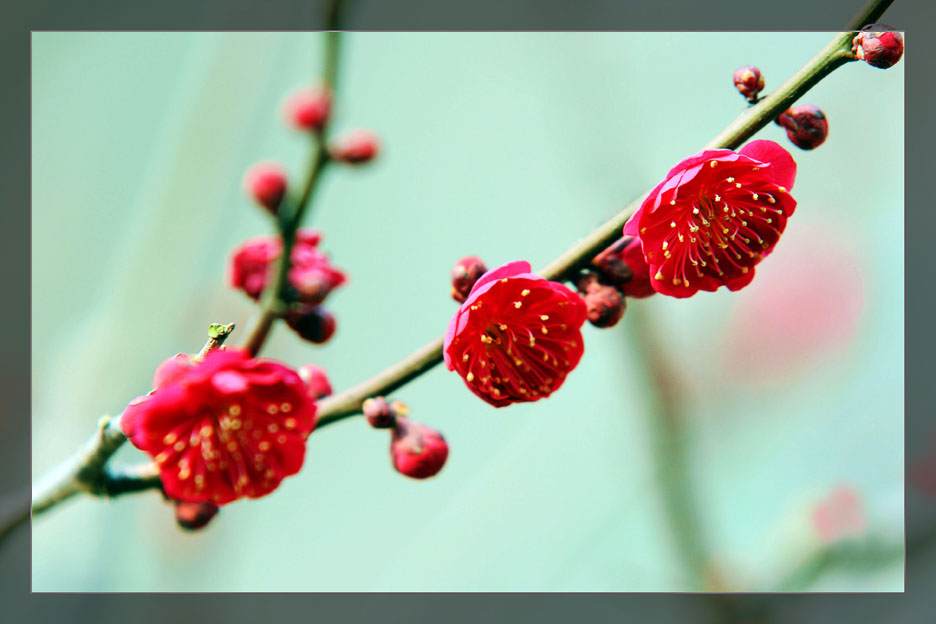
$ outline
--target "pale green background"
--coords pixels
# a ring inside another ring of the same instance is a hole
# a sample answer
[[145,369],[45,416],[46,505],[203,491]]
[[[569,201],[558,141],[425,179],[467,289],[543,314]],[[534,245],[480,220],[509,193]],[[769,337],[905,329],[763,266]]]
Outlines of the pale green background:
[[[330,300],[340,330],[325,348],[304,344],[284,328],[277,328],[264,353],[295,365],[313,361],[327,368],[336,389],[351,386],[442,333],[455,306],[448,296],[447,271],[459,256],[478,253],[493,265],[521,257],[540,267],[661,178],[672,164],[697,150],[745,107],[730,81],[734,68],[756,62],[774,89],[828,41],[830,34],[355,33],[346,36],[335,122],[337,131],[364,124],[380,132],[385,149],[370,169],[330,171],[318,197],[313,222],[325,233],[324,246],[352,280]],[[651,453],[643,374],[630,352],[626,319],[613,331],[585,327],[586,355],[560,392],[548,401],[494,410],[466,391],[458,377],[440,367],[395,395],[411,404],[413,417],[443,430],[452,447],[448,465],[433,481],[410,481],[389,468],[387,435],[355,419],[312,435],[303,471],[266,499],[229,505],[207,531],[193,536],[176,530],[170,508],[152,493],[107,501],[79,498],[33,523],[33,589],[37,591],[343,591],[347,590],[668,591],[690,588],[663,517]],[[241,173],[255,160],[278,159],[297,179],[306,157],[304,141],[279,121],[282,98],[319,72],[320,34],[38,33],[33,35],[33,471],[42,474],[86,439],[102,412],[118,413],[132,397],[147,391],[154,366],[173,353],[198,349],[210,321],[246,323],[254,305],[223,283],[227,252],[244,238],[269,231],[269,222],[241,193]],[[800,206],[769,265],[785,265],[804,231],[857,248],[866,296],[858,332],[843,348],[805,357],[808,367],[772,384],[751,386],[714,368],[732,307],[758,294],[759,279],[741,293],[702,294],[687,301],[658,297],[645,302],[691,385],[691,465],[712,554],[735,589],[768,590],[814,547],[808,508],[838,483],[851,483],[861,492],[873,534],[900,543],[903,527],[903,63],[886,72],[855,63],[837,71],[805,97],[830,116],[831,138],[815,152],[797,151],[775,125],[758,134],[788,146],[800,166],[794,195]],[[826,576],[816,590],[902,590],[901,561],[877,571]],[[127,444],[117,459],[133,463],[144,456]]]

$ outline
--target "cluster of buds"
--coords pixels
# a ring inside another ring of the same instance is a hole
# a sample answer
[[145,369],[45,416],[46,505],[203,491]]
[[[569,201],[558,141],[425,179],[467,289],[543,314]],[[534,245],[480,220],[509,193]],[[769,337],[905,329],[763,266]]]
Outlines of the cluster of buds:
[[[339,269],[331,265],[329,256],[318,248],[321,237],[320,233],[311,229],[299,229],[290,254],[291,265],[287,275],[286,298],[289,304],[285,317],[287,324],[303,338],[315,343],[325,343],[334,333],[336,324],[334,317],[321,306],[329,294],[347,281],[346,275]],[[254,300],[259,300],[262,294],[272,282],[277,259],[283,251],[280,239],[274,236],[263,236],[248,240],[233,251],[229,266],[229,282],[231,286],[242,291]]]
[[901,59],[904,49],[904,43],[902,33],[891,30],[882,24],[873,24],[865,27],[852,41],[852,52],[860,59],[877,68],[886,69],[893,66]]
[[[288,279],[282,298],[286,306],[282,314],[288,326],[304,339],[319,344],[327,341],[336,333],[335,317],[321,305],[330,292],[346,281],[346,275],[330,264],[328,256],[316,247],[321,237],[317,231],[300,229],[296,234],[289,260]],[[232,253],[229,271],[229,280],[232,287],[242,290],[254,300],[259,300],[262,293],[273,281],[274,261],[282,254],[282,243],[279,237],[258,237],[244,242]],[[283,114],[286,123],[295,130],[312,134],[321,146],[327,141],[326,130],[332,114],[332,94],[329,88],[320,86],[301,89],[291,94],[284,103]],[[261,162],[250,167],[244,176],[244,188],[249,196],[272,215],[279,216],[282,204],[287,201],[288,181],[284,168],[275,162]],[[329,160],[356,165],[372,161],[380,150],[378,138],[372,131],[358,128],[324,147]]]
[[733,81],[735,86],[739,92],[749,103],[753,104],[757,102],[759,98],[759,93],[765,88],[765,80],[759,68],[752,66],[745,66],[736,70],[733,75]]
[[369,424],[376,429],[391,429],[391,438],[390,453],[393,467],[401,474],[416,479],[424,479],[435,475],[443,468],[448,456],[448,445],[441,433],[427,426],[407,419],[409,408],[400,401],[388,401],[383,397],[368,398],[363,404],[362,411]]
[[792,143],[803,150],[811,150],[824,143],[828,135],[829,128],[827,118],[823,111],[817,107],[810,105],[801,105],[792,107],[778,116],[775,122],[786,130],[787,136]]

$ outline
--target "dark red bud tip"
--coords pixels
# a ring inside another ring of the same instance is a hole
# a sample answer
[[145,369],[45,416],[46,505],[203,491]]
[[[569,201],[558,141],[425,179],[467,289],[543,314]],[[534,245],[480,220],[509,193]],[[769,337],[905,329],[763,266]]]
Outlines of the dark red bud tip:
[[285,319],[290,328],[291,328],[304,339],[314,343],[321,344],[327,342],[333,335],[336,329],[336,322],[332,314],[320,306],[314,306],[307,304],[293,304],[287,313]]
[[297,372],[307,388],[307,393],[312,399],[316,401],[329,395],[333,392],[325,370],[318,366],[311,364],[307,364],[300,367]]
[[785,129],[788,137],[793,144],[802,149],[809,150],[816,148],[824,142],[828,135],[828,121],[822,110],[814,106],[808,105],[794,106],[777,117],[776,123]]
[[904,49],[904,43],[902,33],[888,30],[883,24],[876,24],[865,27],[852,41],[852,52],[860,59],[877,68],[886,69],[893,66],[901,59]]
[[606,249],[593,259],[592,265],[601,271],[607,280],[616,285],[623,284],[629,281],[634,277],[634,273],[630,266],[624,262],[621,254],[628,241],[625,239],[619,239],[616,243]]
[[464,302],[471,290],[477,280],[487,271],[487,267],[481,259],[475,256],[469,256],[461,259],[456,263],[451,272],[452,289],[451,294],[453,298],[460,303]]
[[286,100],[283,113],[287,123],[294,128],[303,131],[317,131],[322,129],[330,116],[332,99],[329,91],[324,88],[318,87],[303,89],[294,93]]
[[626,306],[625,299],[614,287],[596,283],[589,287],[584,297],[587,309],[587,319],[593,325],[600,328],[607,328],[612,327],[618,323],[624,314]]
[[177,524],[182,528],[188,530],[198,530],[204,528],[218,514],[219,508],[217,505],[207,502],[193,502],[175,501],[175,516]]
[[759,68],[752,66],[744,66],[734,72],[733,79],[736,89],[750,102],[756,102],[758,98],[758,94],[764,89],[765,83],[763,76]]
[[285,170],[279,164],[268,162],[255,164],[248,169],[244,177],[244,187],[247,194],[260,205],[275,214],[285,194],[287,186],[287,179]]
[[422,424],[413,422],[405,418],[397,418],[397,425],[393,428],[390,453],[393,465],[396,470],[406,476],[417,479],[424,479],[435,475],[441,470],[447,460],[449,448],[441,433]]
[[396,426],[396,415],[384,397],[373,397],[364,401],[362,408],[363,414],[372,428],[383,429]]
[[379,140],[376,134],[368,129],[357,129],[350,132],[333,144],[329,151],[331,158],[337,161],[353,164],[361,164],[371,161],[378,155],[380,148]]

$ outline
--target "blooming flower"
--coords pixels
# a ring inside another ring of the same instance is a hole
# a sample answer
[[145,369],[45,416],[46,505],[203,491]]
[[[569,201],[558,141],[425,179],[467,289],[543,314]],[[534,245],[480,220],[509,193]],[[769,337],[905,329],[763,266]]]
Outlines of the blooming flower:
[[245,349],[228,348],[209,352],[201,362],[187,364],[177,355],[158,368],[153,391],[132,401],[121,416],[121,428],[134,445],[152,456],[157,463],[165,492],[172,499],[191,502],[210,502],[221,506],[244,496],[253,498],[268,494],[276,488],[284,477],[297,473],[302,466],[306,439],[316,424],[316,407],[298,373],[273,360],[252,358]]
[[393,465],[398,472],[412,478],[421,479],[430,477],[438,473],[444,465],[447,459],[449,451],[448,445],[441,433],[425,425],[411,421],[405,418],[397,417],[393,427],[390,452]]
[[657,292],[676,297],[689,297],[700,290],[713,291],[723,285],[734,291],[748,285],[754,277],[754,268],[775,246],[796,206],[788,192],[794,184],[796,164],[788,152],[772,141],[758,140],[748,144],[737,153],[726,149],[704,150],[678,163],[662,182],[656,186],[624,227],[624,235],[639,236],[644,256],[653,277],[651,284]]
[[[321,239],[320,233],[315,230],[305,228],[298,230],[291,254],[291,267],[288,274],[292,297],[299,302],[315,305],[320,304],[332,290],[345,283],[347,279],[344,273],[330,264],[329,256],[316,247]],[[258,300],[272,278],[273,263],[283,251],[280,239],[275,236],[262,236],[247,240],[233,251],[229,265],[228,277],[231,286],[241,290],[254,300]]]
[[470,390],[490,404],[498,408],[514,402],[534,401],[548,396],[561,386],[567,374],[578,364],[584,350],[580,329],[586,318],[586,306],[580,297],[563,285],[530,273],[529,262],[515,261],[487,272],[477,281],[463,304],[452,318],[445,336],[443,354],[446,366],[461,375]]

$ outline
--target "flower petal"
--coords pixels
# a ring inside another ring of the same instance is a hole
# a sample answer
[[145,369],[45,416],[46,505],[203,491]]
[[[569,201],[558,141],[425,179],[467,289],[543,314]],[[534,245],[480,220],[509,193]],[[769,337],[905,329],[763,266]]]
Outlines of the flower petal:
[[473,293],[486,283],[496,280],[513,276],[518,274],[531,272],[531,265],[526,261],[512,261],[498,267],[490,270],[483,274],[474,285],[469,295]]
[[755,140],[742,147],[739,153],[770,166],[764,171],[777,185],[782,186],[789,190],[793,188],[797,167],[795,161],[788,151],[775,142],[767,140]]

